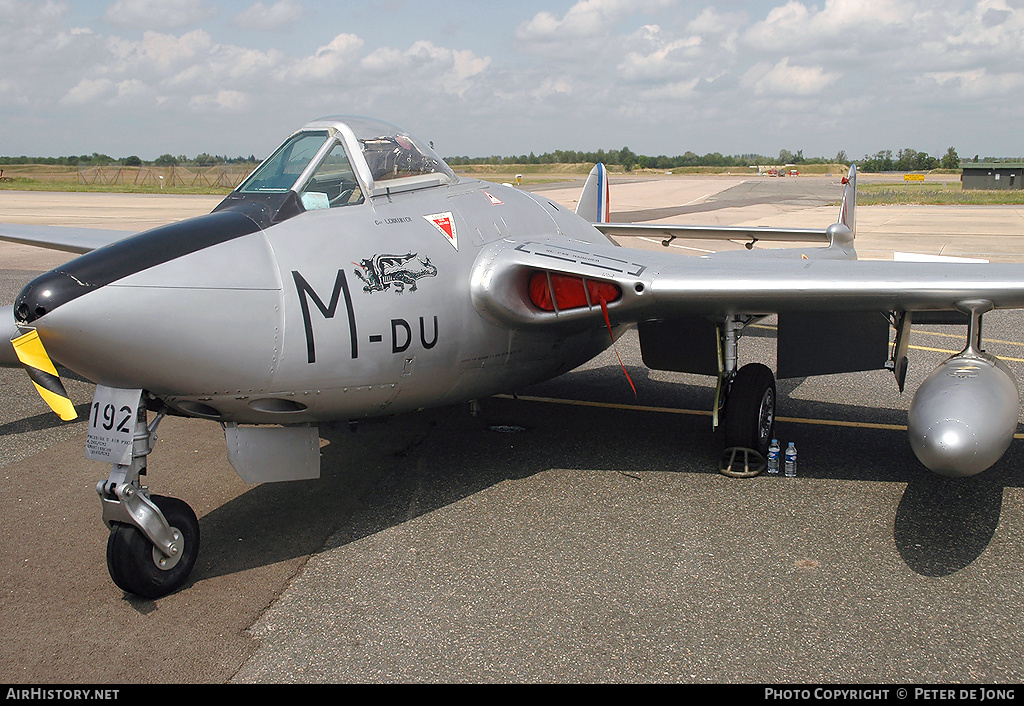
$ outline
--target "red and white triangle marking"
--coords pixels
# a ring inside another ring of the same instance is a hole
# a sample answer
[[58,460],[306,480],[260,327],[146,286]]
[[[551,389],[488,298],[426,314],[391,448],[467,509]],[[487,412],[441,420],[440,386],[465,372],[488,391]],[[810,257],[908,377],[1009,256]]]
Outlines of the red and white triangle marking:
[[458,237],[454,217],[452,212],[445,212],[422,216],[429,222],[458,250]]

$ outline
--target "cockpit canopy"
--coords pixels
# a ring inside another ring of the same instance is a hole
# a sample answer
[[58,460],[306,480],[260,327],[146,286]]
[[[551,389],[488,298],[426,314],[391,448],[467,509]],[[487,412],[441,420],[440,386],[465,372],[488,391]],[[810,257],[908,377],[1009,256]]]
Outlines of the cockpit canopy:
[[305,211],[362,203],[367,197],[431,187],[458,181],[457,176],[430,147],[393,125],[365,118],[348,116],[332,116],[311,122],[292,135],[239,186],[236,193],[249,194],[298,193]]

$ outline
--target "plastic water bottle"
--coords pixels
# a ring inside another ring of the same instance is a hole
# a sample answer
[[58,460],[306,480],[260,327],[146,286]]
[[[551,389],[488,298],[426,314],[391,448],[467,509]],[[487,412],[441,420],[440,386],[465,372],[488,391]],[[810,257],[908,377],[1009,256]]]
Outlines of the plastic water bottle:
[[777,439],[772,439],[771,444],[768,450],[767,462],[768,474],[777,475],[780,469],[780,460],[781,450]]
[[793,477],[796,475],[797,457],[797,450],[794,442],[789,442],[785,454],[785,477]]

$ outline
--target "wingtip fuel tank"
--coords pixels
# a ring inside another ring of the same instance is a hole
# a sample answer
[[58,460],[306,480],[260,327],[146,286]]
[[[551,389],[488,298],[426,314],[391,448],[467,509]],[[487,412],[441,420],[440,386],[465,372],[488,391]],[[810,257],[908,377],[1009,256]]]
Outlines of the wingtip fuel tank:
[[1012,373],[1004,363],[991,355],[965,352],[947,359],[924,380],[915,395],[909,411],[908,423],[911,445],[919,460],[933,472],[950,477],[966,477],[975,475],[989,468],[1000,459],[1012,440],[1017,428],[1020,401],[1018,388]]

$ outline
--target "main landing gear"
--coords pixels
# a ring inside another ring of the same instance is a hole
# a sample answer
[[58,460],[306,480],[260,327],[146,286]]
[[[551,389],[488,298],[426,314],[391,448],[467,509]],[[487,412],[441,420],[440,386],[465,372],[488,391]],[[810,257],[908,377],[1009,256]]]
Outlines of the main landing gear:
[[765,456],[767,452],[773,432],[775,413],[776,387],[773,372],[766,366],[759,363],[751,363],[741,367],[732,380],[724,411],[723,427],[727,446],[737,446],[752,449]]
[[103,519],[110,530],[106,554],[109,574],[116,585],[124,591],[149,599],[161,597],[173,592],[186,582],[194,566],[199,550],[199,523],[193,510],[184,502],[175,498],[152,495],[139,479],[146,473],[146,460],[155,442],[155,429],[164,415],[161,411],[151,425],[147,424],[146,405],[140,405],[136,418],[130,464],[113,464],[108,480],[97,483],[97,490],[103,506]]
[[720,373],[716,396],[715,423],[724,431],[726,451],[719,468],[722,473],[734,477],[748,477],[757,475],[766,468],[768,448],[773,435],[777,392],[774,376],[770,368],[760,363],[750,363],[738,368],[737,345],[741,329],[752,320],[729,317],[721,326]]

